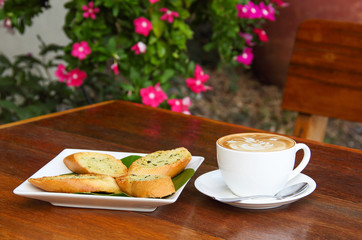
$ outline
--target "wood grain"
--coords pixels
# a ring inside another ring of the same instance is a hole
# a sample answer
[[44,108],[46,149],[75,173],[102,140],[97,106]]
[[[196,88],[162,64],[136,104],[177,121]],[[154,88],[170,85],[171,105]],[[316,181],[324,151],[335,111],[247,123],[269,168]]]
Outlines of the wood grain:
[[[217,202],[197,191],[193,184],[197,177],[207,172],[217,169],[215,141],[220,137],[229,133],[259,131],[259,130],[198,117],[185,115],[132,103],[119,101],[113,101],[108,103],[75,110],[66,113],[25,122],[0,129],[0,239],[111,239],[253,239],[358,239],[361,234],[362,209],[361,205],[362,193],[362,151],[343,147],[296,138],[296,142],[304,142],[311,148],[312,154],[311,160],[304,173],[313,178],[317,183],[317,189],[313,194],[290,205],[268,210],[251,210],[241,209]],[[157,150],[174,148],[180,146],[186,146],[193,155],[205,156],[205,160],[174,204],[159,207],[152,213],[57,207],[45,202],[21,197],[11,193],[15,188],[43,166],[65,148],[74,148],[145,153]]]
[[323,116],[309,114],[303,113],[298,113],[298,115],[295,124],[294,131],[293,135],[298,137],[305,138],[322,142],[324,138],[328,122],[328,118]]
[[287,80],[285,85],[282,105],[283,109],[305,113],[343,119],[346,120],[362,122],[362,32],[362,24],[332,21],[326,20],[307,20],[301,24],[298,30],[288,72]]

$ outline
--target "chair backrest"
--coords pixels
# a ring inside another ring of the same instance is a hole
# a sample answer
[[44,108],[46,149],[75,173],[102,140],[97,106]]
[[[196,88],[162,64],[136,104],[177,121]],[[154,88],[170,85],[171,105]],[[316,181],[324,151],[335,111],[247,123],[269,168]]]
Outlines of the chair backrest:
[[296,37],[284,90],[282,109],[299,112],[294,132],[295,136],[321,141],[323,140],[327,124],[328,117],[342,119],[352,121],[362,122],[362,24],[332,21],[328,20],[319,20],[308,20],[304,22],[299,26]]

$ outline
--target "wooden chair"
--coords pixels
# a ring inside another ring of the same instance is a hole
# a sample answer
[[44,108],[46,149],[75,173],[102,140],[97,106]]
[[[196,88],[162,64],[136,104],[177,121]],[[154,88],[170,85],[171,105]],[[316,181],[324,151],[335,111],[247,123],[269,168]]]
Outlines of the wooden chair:
[[299,112],[295,125],[294,136],[320,141],[323,141],[327,125],[328,117],[352,121],[362,122],[362,24],[332,21],[326,20],[307,20],[300,25],[298,29],[293,50],[284,91],[282,105],[282,109]]

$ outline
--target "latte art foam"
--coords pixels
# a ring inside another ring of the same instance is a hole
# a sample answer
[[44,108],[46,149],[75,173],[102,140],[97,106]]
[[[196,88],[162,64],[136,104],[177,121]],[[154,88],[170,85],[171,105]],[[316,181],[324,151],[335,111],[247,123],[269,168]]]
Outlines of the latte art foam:
[[259,152],[278,151],[287,149],[292,147],[296,144],[293,140],[286,137],[272,134],[256,133],[246,133],[242,134],[236,134],[227,136],[222,138],[217,141],[223,147],[235,150],[242,151]]

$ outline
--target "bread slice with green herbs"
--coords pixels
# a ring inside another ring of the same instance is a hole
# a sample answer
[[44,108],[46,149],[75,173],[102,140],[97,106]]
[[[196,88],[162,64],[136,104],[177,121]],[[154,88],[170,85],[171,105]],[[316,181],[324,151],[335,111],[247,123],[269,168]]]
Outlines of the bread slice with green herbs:
[[122,161],[117,159],[112,155],[94,152],[80,152],[69,155],[63,161],[66,166],[72,171],[76,173],[84,174],[91,173],[108,175],[114,177],[121,176],[127,174],[127,168],[122,162]]
[[95,192],[114,193],[118,193],[121,191],[118,185],[113,177],[101,174],[65,174],[67,175],[50,176],[38,178],[31,178],[27,180],[32,184],[37,187],[46,191],[53,192],[72,193],[81,192],[88,193]]
[[128,170],[128,174],[141,175],[166,175],[171,177],[171,178],[175,176],[181,172],[187,165],[190,161],[192,157],[191,153],[184,147],[180,147],[172,150],[158,151],[149,154],[137,160],[132,163]]
[[173,194],[175,190],[174,184],[169,176],[161,175],[135,175],[131,174],[116,178],[116,181],[120,188],[122,192],[134,197],[157,198],[161,198]]

